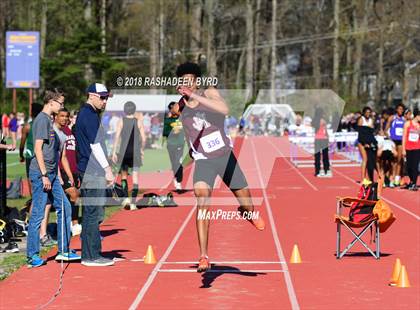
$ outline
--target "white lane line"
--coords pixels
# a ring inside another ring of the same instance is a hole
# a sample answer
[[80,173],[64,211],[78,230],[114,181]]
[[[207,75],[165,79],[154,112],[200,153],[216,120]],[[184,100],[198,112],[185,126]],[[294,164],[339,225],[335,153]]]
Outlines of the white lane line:
[[[284,264],[287,262],[281,261],[210,261],[211,264]],[[165,261],[167,262],[163,262],[163,264],[197,264],[197,261],[181,261],[171,262]]]
[[303,188],[304,187],[294,186],[276,186],[275,188],[278,190],[302,190]]
[[331,189],[349,189],[352,187],[348,186],[326,186],[326,188]]
[[[238,201],[236,197],[211,197],[210,204],[210,206],[226,206],[228,207],[233,206],[237,206]],[[176,202],[178,205],[187,206],[191,206],[196,205],[197,200],[195,196],[189,197],[183,197],[177,196],[176,198]],[[263,197],[253,197],[254,204],[259,205],[263,204]]]
[[[208,273],[285,273],[288,271],[283,270],[275,269],[247,270],[242,270],[222,269],[211,269],[205,272]],[[157,271],[160,272],[188,272],[197,273],[197,270],[193,269],[161,269]]]
[[412,212],[397,204],[382,196],[381,199],[382,199],[390,204],[403,211],[407,213],[412,216],[418,220],[420,220],[420,216],[419,216]]
[[24,164],[19,162],[13,162],[15,163],[11,163],[7,164],[7,167],[18,166],[16,165]]
[[296,171],[304,180],[310,187],[316,191],[318,191],[318,188],[311,183],[295,166],[291,163],[281,151],[272,141],[268,139],[267,141],[275,148],[280,155],[284,158],[288,165]]
[[142,288],[129,308],[131,310],[137,309],[137,308],[156,277],[159,271],[163,264],[170,254],[185,228],[187,224],[193,215],[196,208],[194,206],[189,213],[181,226],[174,237],[167,249],[161,258],[152,271],[143,287]]
[[[420,220],[420,218],[419,216],[403,207],[388,199],[383,196],[382,195],[381,199],[401,210],[414,217],[415,219]],[[358,183],[346,175],[340,172],[336,169],[334,169],[334,171],[352,183],[357,186],[358,186]]]
[[[271,207],[264,185],[260,167],[259,162],[257,157],[253,140],[251,140],[252,151],[255,161],[258,175],[263,194],[266,204],[267,213],[268,215],[274,241],[279,259],[281,262],[286,262],[286,260],[281,246],[274,220],[272,212]],[[293,285],[290,274],[288,271],[288,267],[287,263],[284,263],[283,267],[284,273],[284,277],[292,309],[296,310],[300,309],[297,299],[295,291]]]
[[144,262],[144,259],[134,259],[118,258],[114,258],[112,259],[116,262],[128,261],[133,262]]

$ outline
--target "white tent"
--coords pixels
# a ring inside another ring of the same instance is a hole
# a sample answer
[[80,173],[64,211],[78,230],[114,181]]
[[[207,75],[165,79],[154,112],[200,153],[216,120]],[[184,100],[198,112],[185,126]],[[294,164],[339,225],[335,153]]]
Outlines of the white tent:
[[259,118],[265,119],[268,115],[275,116],[280,116],[284,123],[286,119],[289,124],[294,124],[296,119],[296,115],[290,105],[286,104],[252,104],[248,106],[243,115],[244,120],[250,120],[251,115],[261,117]]
[[141,94],[115,94],[107,101],[106,111],[123,111],[124,104],[128,101],[133,101],[136,105],[136,110],[142,112],[164,112],[167,108],[168,104],[172,101],[178,102],[182,96],[178,95],[163,95]]

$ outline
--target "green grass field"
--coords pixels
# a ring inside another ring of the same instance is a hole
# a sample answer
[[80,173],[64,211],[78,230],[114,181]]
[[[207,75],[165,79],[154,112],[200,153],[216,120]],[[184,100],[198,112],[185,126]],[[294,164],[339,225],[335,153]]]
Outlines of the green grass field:
[[[22,252],[17,253],[8,253],[4,258],[0,260],[0,281],[4,280],[11,274],[18,269],[26,264],[26,253]],[[116,212],[122,208],[119,206],[113,206],[105,208],[105,219],[109,218]],[[21,207],[27,199],[16,199],[14,200],[9,200],[8,203],[10,207]],[[46,248],[42,248],[40,254],[41,256],[45,256],[54,246]],[[56,223],[56,213],[51,211],[50,218],[49,222]]]
[[[165,146],[161,149],[146,149],[145,152],[143,165],[141,168],[140,173],[145,172],[162,171],[170,169],[170,162],[166,147]],[[19,155],[15,153],[7,153],[7,178],[10,180],[14,179],[18,177],[26,178],[25,167],[25,163],[19,163]]]
[[[140,171],[140,173],[166,170],[170,169],[170,162],[166,147],[165,146],[161,149],[149,149],[145,150],[144,161]],[[1,259],[0,264],[0,281],[6,278],[17,269],[26,264],[26,253],[21,252],[19,253],[10,253]],[[18,177],[26,178],[25,163],[19,163],[19,155],[16,153],[7,153],[7,179],[12,180]],[[28,198],[29,197],[17,199],[8,199],[7,202],[8,207],[15,207],[19,209],[23,207]],[[105,216],[108,218],[120,209],[120,206],[113,206],[105,208]],[[50,218],[50,222],[56,222],[56,213],[51,211]],[[41,255],[45,255],[51,248],[42,249]],[[119,168],[115,167],[116,171]]]

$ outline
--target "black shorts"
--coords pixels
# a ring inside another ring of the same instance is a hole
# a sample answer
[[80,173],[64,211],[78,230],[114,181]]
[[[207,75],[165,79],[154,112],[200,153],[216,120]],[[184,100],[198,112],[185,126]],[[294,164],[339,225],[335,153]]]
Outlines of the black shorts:
[[394,160],[394,156],[392,152],[388,150],[386,150],[382,152],[380,159],[384,161],[392,161]]
[[132,167],[133,171],[139,171],[139,170],[142,165],[142,163],[141,156],[139,155],[133,157],[133,156],[126,155],[123,159],[121,163],[120,173],[122,171],[128,171],[130,167],[131,169]]
[[202,159],[195,161],[195,169],[193,179],[194,184],[200,181],[205,182],[211,188],[213,188],[215,179],[219,175],[222,179],[225,184],[232,190],[237,190],[242,189],[248,186],[246,179],[233,152],[232,152],[220,157],[212,159]]
[[68,177],[65,171],[63,170],[61,170],[61,178],[62,176],[63,183],[62,187],[64,191],[72,187],[77,187],[78,179],[79,178],[77,173],[73,173],[73,177],[75,184],[75,186],[72,186]]
[[402,144],[402,140],[392,140],[395,144],[397,146],[401,146]]

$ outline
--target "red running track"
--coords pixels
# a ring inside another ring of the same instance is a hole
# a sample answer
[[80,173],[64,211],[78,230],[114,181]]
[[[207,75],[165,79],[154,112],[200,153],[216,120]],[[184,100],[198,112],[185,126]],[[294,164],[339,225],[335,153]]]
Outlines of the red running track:
[[[209,253],[212,262],[216,262],[211,273],[198,274],[193,271],[198,252],[194,215],[193,194],[189,192],[175,198],[186,203],[177,208],[139,210],[118,212],[101,227],[105,237],[103,244],[105,253],[121,259],[113,267],[89,268],[76,263],[69,264],[65,272],[62,292],[47,308],[110,309],[126,309],[130,307],[142,309],[237,309],[284,309],[297,308],[339,309],[343,308],[364,309],[419,309],[419,193],[385,189],[384,196],[393,207],[397,220],[387,233],[381,235],[382,257],[379,261],[357,253],[363,247],[355,247],[351,257],[335,260],[335,225],[333,221],[336,195],[354,196],[359,186],[352,181],[359,175],[358,169],[346,168],[334,169],[334,179],[316,179],[312,169],[297,169],[288,161],[289,147],[287,140],[265,137],[245,139],[238,159],[246,174],[258,209],[266,219],[267,229],[262,232],[257,231],[247,222],[240,220],[220,220],[211,222]],[[31,270],[22,268],[0,284],[1,299],[0,308],[5,309],[21,308],[34,309],[47,302],[57,289],[60,265],[50,260],[46,266]],[[386,285],[397,257],[407,266],[412,287],[408,289],[391,288]],[[215,209],[236,210],[229,191],[221,184],[214,192]],[[141,260],[149,243],[153,245],[159,261],[158,265],[144,265]],[[303,263],[294,265],[287,263],[294,243],[299,245]],[[80,249],[78,238],[73,238],[73,248]]]

